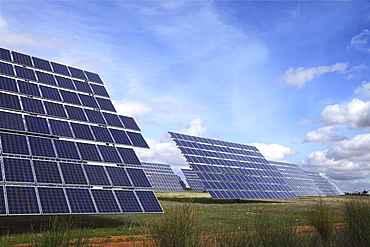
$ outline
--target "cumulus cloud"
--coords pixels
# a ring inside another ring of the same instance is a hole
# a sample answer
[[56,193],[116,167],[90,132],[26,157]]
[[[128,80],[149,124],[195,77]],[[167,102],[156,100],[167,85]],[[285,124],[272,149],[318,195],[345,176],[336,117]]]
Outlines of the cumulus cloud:
[[149,105],[143,102],[141,102],[130,100],[112,100],[115,107],[118,113],[127,116],[138,117],[148,115],[153,112],[154,108]]
[[306,69],[302,67],[297,68],[291,67],[287,70],[281,78],[282,81],[287,82],[287,83],[298,87],[298,88],[302,88],[306,83],[326,73],[335,72],[342,72],[346,70],[349,64],[345,63],[336,63],[336,64],[329,66],[322,66],[314,67]]
[[197,118],[195,119],[188,124],[190,125],[186,128],[188,129],[184,129],[180,132],[182,132],[186,134],[197,136],[203,136],[205,132],[206,132],[208,128],[203,126],[202,125],[202,120],[199,118]]
[[316,130],[308,132],[306,135],[305,143],[306,142],[333,142],[343,140],[348,138],[344,136],[337,136],[335,135],[336,129],[334,126],[326,126]]
[[358,50],[363,51],[367,53],[370,53],[370,48],[368,47],[367,46],[368,42],[368,38],[370,35],[370,31],[366,29],[359,34],[353,37],[350,42],[349,47],[349,48],[353,48]]
[[370,176],[370,134],[361,134],[363,135],[358,135],[351,139],[344,140],[331,144],[325,151],[317,151],[307,155],[302,162],[302,166],[308,168],[313,167],[326,174],[331,178],[339,180],[347,180],[365,178]]
[[264,155],[267,160],[279,161],[283,160],[288,157],[293,156],[297,154],[297,152],[288,147],[285,147],[281,145],[277,144],[273,144],[255,143],[249,144],[253,146],[254,146]]
[[366,129],[370,127],[370,102],[365,102],[361,100],[357,99],[353,99],[352,101],[346,104],[338,105],[340,104],[330,105],[325,107],[321,114],[320,118],[323,123],[327,125],[342,124],[347,124],[351,123],[351,128],[356,129]]
[[363,81],[362,85],[355,89],[354,93],[357,94],[361,95],[365,97],[370,97],[370,82],[364,81]]

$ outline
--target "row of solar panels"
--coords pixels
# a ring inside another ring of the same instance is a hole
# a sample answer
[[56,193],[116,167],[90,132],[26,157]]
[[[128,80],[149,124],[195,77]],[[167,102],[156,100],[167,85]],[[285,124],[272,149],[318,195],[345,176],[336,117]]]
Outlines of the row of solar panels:
[[142,169],[129,168],[118,166],[108,166],[83,164],[75,162],[65,162],[49,160],[41,160],[25,158],[3,157],[2,162],[2,167],[0,167],[0,173],[3,169],[3,174],[0,178],[0,182],[9,183],[46,184],[74,186],[72,185],[89,186],[114,187],[126,187],[130,188],[137,187],[151,188],[151,185]]
[[251,150],[236,148],[223,146],[219,146],[201,143],[194,142],[190,141],[179,140],[175,139],[176,144],[180,147],[195,148],[193,149],[188,149],[190,153],[191,152],[198,152],[193,154],[201,155],[201,157],[205,151],[208,154],[215,153],[212,155],[223,154],[236,154],[248,156],[263,157],[260,153],[255,151],[256,150]]
[[[78,88],[76,92],[69,90],[60,89],[56,87],[46,86],[41,84],[31,83],[27,81],[17,80],[10,78],[0,76],[0,89],[5,91],[22,94],[38,98],[43,98],[49,100],[67,103],[76,105],[81,106],[93,108],[97,108],[113,112],[117,112],[111,102],[107,99],[102,97],[98,97],[100,88],[96,89],[93,86],[94,92],[89,93],[84,91],[90,91],[83,88]],[[103,87],[104,86],[95,85],[95,87]],[[88,86],[88,84],[84,82],[78,82],[83,83]],[[107,96],[107,94],[103,96]]]
[[[233,166],[258,169],[275,170],[277,169],[273,166],[269,165],[266,160],[259,158],[250,157],[250,161],[237,159],[237,160],[229,160],[219,158],[209,157],[205,157],[189,155],[184,155],[189,162],[194,163],[205,164],[209,164],[225,166]],[[180,147],[180,151],[184,149]]]
[[115,114],[104,112],[97,110],[85,109],[83,108],[60,104],[52,102],[39,100],[25,96],[14,95],[0,92],[0,108],[2,108],[14,111],[19,111],[58,118],[68,119],[76,121],[81,121],[96,124],[113,126],[123,128],[127,128],[136,130],[140,130],[132,118]]
[[67,138],[74,138],[84,140],[127,145],[148,148],[148,146],[140,133],[126,131],[119,129],[115,129],[66,121],[24,114],[13,113],[0,111],[0,129],[32,134],[48,136],[55,136]]
[[[173,132],[169,132],[171,136],[176,142],[181,140],[185,141],[189,141],[195,143],[212,144],[207,146],[210,148],[209,146],[213,146],[214,149],[206,149],[209,150],[215,150],[219,147],[216,146],[222,146],[227,147],[230,149],[236,148],[237,149],[250,150],[255,151],[259,153],[258,149],[256,147],[244,144],[234,143],[221,140],[212,139],[201,137],[189,135],[178,133]],[[258,155],[262,157],[264,157],[260,154],[256,154]],[[232,153],[232,151],[229,152]]]
[[[46,60],[24,54],[18,52],[12,51],[2,48],[0,48],[0,59],[5,61],[12,62],[25,66],[33,67],[42,70],[59,74],[76,78],[84,80],[88,80],[94,82],[103,84],[103,83],[98,74],[72,67],[61,64],[54,62],[50,62]],[[5,70],[5,68],[2,69]]]
[[71,188],[49,187],[19,186],[5,185],[7,186],[0,186],[0,215],[21,215],[54,214],[103,214],[126,213],[143,213],[164,212],[152,191],[115,190],[107,189]]
[[208,190],[208,191],[212,198],[217,199],[297,199],[297,198],[294,193],[284,192],[279,192],[257,191],[234,191],[212,190]]
[[100,145],[56,139],[33,136],[20,135],[16,134],[0,132],[1,150],[2,154],[28,155],[41,157],[65,159],[81,160],[121,164],[140,164],[140,163],[135,153],[132,149],[105,145]]

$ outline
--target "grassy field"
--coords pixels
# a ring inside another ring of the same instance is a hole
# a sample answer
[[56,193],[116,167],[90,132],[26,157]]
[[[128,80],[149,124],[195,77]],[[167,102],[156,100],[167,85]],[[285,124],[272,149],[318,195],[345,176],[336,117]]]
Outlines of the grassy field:
[[[89,238],[96,237],[100,237],[105,238],[107,242],[112,236],[135,235],[145,235],[150,233],[157,222],[163,218],[165,214],[171,212],[181,209],[184,204],[190,205],[192,210],[197,214],[201,223],[201,228],[202,234],[214,234],[230,232],[236,232],[255,227],[255,217],[262,214],[276,220],[294,219],[294,225],[301,226],[311,225],[308,216],[319,200],[328,207],[332,221],[338,223],[343,222],[343,205],[351,199],[343,196],[319,198],[310,197],[293,200],[242,200],[238,201],[228,200],[215,200],[211,199],[208,193],[187,191],[185,192],[156,192],[157,196],[166,213],[162,214],[87,215],[57,216],[58,222],[73,222],[73,232],[74,236],[80,236]],[[0,245],[8,246],[33,242],[39,236],[52,228],[55,220],[55,216],[8,216],[6,217],[0,217],[0,230],[2,237]]]

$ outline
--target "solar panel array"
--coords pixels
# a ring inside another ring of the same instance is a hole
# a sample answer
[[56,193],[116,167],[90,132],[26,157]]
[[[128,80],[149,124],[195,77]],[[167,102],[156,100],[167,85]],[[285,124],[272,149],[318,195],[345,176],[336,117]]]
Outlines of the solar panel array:
[[272,164],[275,165],[284,177],[283,178],[290,189],[298,196],[324,196],[324,193],[319,189],[314,180],[310,177],[296,164],[286,162],[268,161]]
[[201,180],[198,176],[197,173],[190,169],[181,169],[191,190],[196,191],[205,191],[207,190],[203,184]]
[[200,137],[171,132],[169,132],[172,138],[176,143],[188,163],[197,174],[210,194],[213,199],[252,199],[256,198],[267,199],[292,199],[298,198],[285,183],[283,176],[275,166],[269,163],[259,151],[255,147],[247,145]]
[[141,165],[132,147],[149,148],[133,118],[119,115],[116,111],[98,74],[5,49],[0,47],[0,166],[2,174],[0,184],[0,215],[62,214],[76,214],[162,212],[162,209],[155,196],[148,180],[142,169],[125,167],[129,165]]
[[339,195],[336,191],[328,181],[327,179],[323,177],[318,173],[305,171],[305,173],[314,180],[316,184],[326,197],[327,196],[337,196]]
[[154,191],[182,191],[184,190],[180,182],[178,175],[175,174],[170,165],[161,163],[143,162],[141,162],[141,166],[147,176],[148,179]]

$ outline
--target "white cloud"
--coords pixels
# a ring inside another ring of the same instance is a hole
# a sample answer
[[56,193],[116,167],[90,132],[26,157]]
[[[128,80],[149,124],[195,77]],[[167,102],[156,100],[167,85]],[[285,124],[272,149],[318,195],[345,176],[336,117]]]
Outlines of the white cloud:
[[199,118],[197,118],[195,119],[189,123],[189,126],[185,129],[180,132],[182,132],[186,134],[197,136],[203,136],[205,132],[206,132],[208,128],[203,126],[202,125],[202,120]]
[[362,85],[355,89],[354,93],[357,94],[361,95],[365,97],[370,97],[370,82],[363,81]]
[[361,134],[363,135],[358,135],[351,139],[339,141],[331,145],[324,151],[317,151],[310,154],[302,161],[302,166],[306,168],[315,167],[321,172],[325,173],[331,178],[339,180],[348,180],[370,177],[370,134]]
[[287,82],[287,83],[298,87],[298,88],[302,88],[306,83],[323,74],[331,72],[342,72],[346,70],[349,64],[345,63],[336,63],[336,64],[329,66],[322,66],[314,67],[306,69],[302,67],[297,68],[291,67],[287,70],[281,78],[282,81]]
[[327,125],[340,124],[345,124],[352,123],[350,128],[357,129],[365,129],[370,127],[370,102],[366,102],[357,99],[353,99],[352,101],[346,104],[338,105],[340,104],[330,105],[325,107],[321,114],[320,118],[323,123]]
[[277,144],[271,144],[257,143],[253,143],[249,145],[251,145],[256,147],[262,154],[268,160],[279,161],[283,160],[288,157],[293,156],[297,154],[297,152],[288,147],[285,147],[281,145]]
[[310,119],[301,119],[299,123],[297,124],[301,126],[302,126],[311,124],[312,122],[312,120]]
[[367,47],[368,42],[368,38],[370,35],[370,34],[369,30],[365,29],[359,34],[353,37],[350,42],[349,48],[353,48],[358,50],[366,52],[366,53],[370,53],[370,48]]
[[343,140],[348,138],[344,136],[337,136],[335,135],[336,129],[334,126],[326,126],[316,130],[308,132],[306,135],[305,143],[306,142],[330,142]]
[[113,103],[118,113],[127,116],[138,117],[147,115],[151,114],[154,110],[151,106],[145,103],[132,100],[112,100]]

